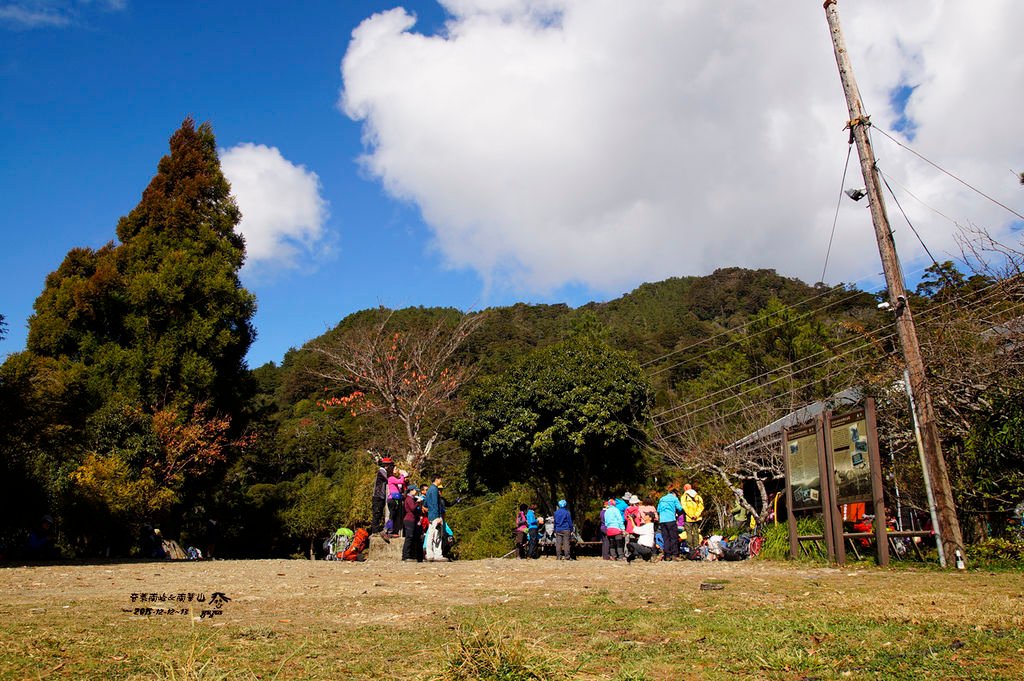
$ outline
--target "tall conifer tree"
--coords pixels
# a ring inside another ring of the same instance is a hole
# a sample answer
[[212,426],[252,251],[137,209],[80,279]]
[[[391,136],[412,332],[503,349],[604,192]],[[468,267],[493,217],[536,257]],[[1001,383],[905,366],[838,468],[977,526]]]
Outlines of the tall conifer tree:
[[235,230],[241,216],[219,164],[212,128],[188,118],[170,139],[170,153],[163,157],[139,204],[117,224],[118,240],[99,249],[73,248],[56,271],[48,276],[29,323],[27,350],[21,363],[46,380],[33,384],[55,386],[57,406],[39,414],[62,439],[32,445],[38,465],[28,467],[49,478],[43,481],[55,510],[64,514],[80,535],[127,536],[137,523],[162,518],[197,494],[201,498],[212,467],[227,457],[249,389],[245,356],[254,338],[255,297],[240,284],[238,273],[244,261],[244,240]]

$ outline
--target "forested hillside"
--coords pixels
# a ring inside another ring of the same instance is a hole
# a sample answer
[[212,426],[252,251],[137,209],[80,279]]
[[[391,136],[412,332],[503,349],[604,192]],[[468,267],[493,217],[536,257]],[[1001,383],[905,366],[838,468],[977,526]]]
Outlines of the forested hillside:
[[[368,309],[349,315],[320,337],[304,341],[277,362],[249,370],[243,359],[253,337],[254,298],[238,281],[245,246],[234,230],[240,217],[219,166],[212,130],[186,119],[137,207],[117,224],[116,239],[100,249],[74,248],[43,284],[30,324],[28,346],[0,366],[0,549],[15,558],[41,517],[48,516],[62,556],[140,555],[140,536],[159,526],[165,535],[231,556],[316,555],[321,539],[336,526],[368,521],[376,458],[393,455],[421,483],[441,474],[463,556],[499,555],[507,550],[515,505],[534,500],[545,511],[564,497],[585,525],[603,498],[629,489],[650,498],[672,481],[698,483],[714,523],[737,503],[764,520],[782,480],[778,455],[736,456],[726,445],[798,408],[852,387],[878,399],[888,487],[910,508],[924,509],[925,500],[891,312],[875,306],[882,297],[845,286],[809,285],[769,270],[730,269],[645,284],[615,300],[581,306],[519,304],[466,313],[450,308]],[[981,263],[999,264],[963,272],[950,262],[932,265],[910,301],[917,319],[958,504],[974,539],[1001,530],[1024,494],[1022,269],[1024,254],[979,235],[968,242]]]

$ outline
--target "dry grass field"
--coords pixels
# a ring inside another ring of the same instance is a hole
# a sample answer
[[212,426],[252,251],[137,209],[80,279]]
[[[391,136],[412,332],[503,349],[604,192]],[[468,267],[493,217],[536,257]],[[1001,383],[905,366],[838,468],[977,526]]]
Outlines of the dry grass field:
[[[25,566],[0,568],[0,677],[7,679],[507,679],[699,679],[1024,678],[1024,579],[1019,572],[945,572],[924,568],[831,568],[772,562],[624,564],[584,558],[574,562],[492,560],[429,564],[402,563],[380,556],[361,564],[278,560]],[[216,591],[225,595],[217,615],[202,617]],[[703,591],[700,583],[713,581],[723,588]]]

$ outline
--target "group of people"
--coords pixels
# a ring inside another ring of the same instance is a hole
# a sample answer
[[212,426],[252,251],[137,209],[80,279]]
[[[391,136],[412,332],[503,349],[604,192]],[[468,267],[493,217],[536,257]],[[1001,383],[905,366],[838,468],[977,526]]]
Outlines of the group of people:
[[[545,518],[537,513],[537,504],[520,504],[516,517],[515,552],[520,559],[538,558],[540,554],[540,529],[545,526]],[[558,500],[557,507],[552,518],[551,527],[557,560],[572,560],[570,548],[575,528],[566,499]]]
[[602,548],[602,558],[606,560],[620,560],[630,562],[638,558],[649,561],[661,550],[662,560],[667,561],[677,560],[683,557],[684,549],[701,541],[700,526],[703,519],[704,501],[693,485],[685,484],[681,498],[674,486],[655,502],[644,500],[628,492],[617,498],[609,499],[600,512],[600,529]]
[[442,478],[438,476],[433,477],[431,484],[421,487],[409,481],[408,473],[401,469],[396,470],[393,460],[389,457],[382,457],[376,475],[372,503],[371,533],[379,536],[387,542],[398,537],[404,537],[402,556],[402,561],[433,562],[444,562],[449,560],[448,548],[451,542],[452,533],[445,521],[446,502],[442,494],[444,487]]
[[[662,560],[669,561],[681,559],[703,541],[700,533],[704,509],[703,498],[691,484],[685,484],[681,496],[676,487],[670,487],[662,497],[646,501],[629,492],[608,499],[602,506],[599,516],[599,531],[602,558],[606,560],[620,560],[630,562],[638,558],[649,561],[661,552]],[[515,554],[522,559],[539,557],[541,532],[545,527],[545,519],[537,513],[537,505],[521,504],[515,518]],[[547,531],[552,533],[557,560],[571,559],[571,541],[576,529],[566,501],[560,499]]]

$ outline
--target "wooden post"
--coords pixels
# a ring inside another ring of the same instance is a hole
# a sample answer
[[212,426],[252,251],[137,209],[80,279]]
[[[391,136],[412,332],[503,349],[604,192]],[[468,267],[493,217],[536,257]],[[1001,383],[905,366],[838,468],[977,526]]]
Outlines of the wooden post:
[[836,0],[825,0],[824,7],[832,38],[836,60],[848,107],[849,117],[848,126],[856,143],[887,286],[890,305],[895,314],[897,329],[913,395],[929,477],[932,482],[939,522],[936,531],[941,539],[947,566],[956,564],[955,552],[965,555],[961,531],[957,517],[946,464],[943,456],[931,398],[927,386],[924,365],[892,235],[875,166],[876,162],[867,131],[871,121],[864,111],[839,23]]
[[821,445],[825,458],[825,467],[823,471],[823,478],[827,476],[828,480],[828,492],[825,496],[825,487],[823,483],[823,510],[827,506],[827,510],[824,516],[824,521],[831,530],[835,555],[835,562],[839,565],[845,565],[846,552],[842,514],[839,510],[838,505],[834,454],[831,433],[831,412],[825,412],[821,421],[821,437],[823,441]]
[[[826,457],[825,451],[826,441],[824,433],[825,422],[823,416],[818,415],[815,422],[821,501],[824,540],[826,545],[829,562],[837,563],[836,540],[832,518],[834,507],[830,502],[833,497],[833,476],[829,467],[830,457]],[[838,543],[842,543],[841,536]]]
[[871,470],[871,476],[872,498],[875,516],[874,529],[876,548],[876,561],[881,567],[889,564],[889,553],[887,523],[887,516],[885,511],[884,492],[879,449],[877,435],[877,423],[875,402],[873,398],[866,398],[864,406],[865,421],[867,429],[869,466]]

